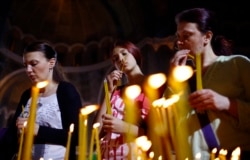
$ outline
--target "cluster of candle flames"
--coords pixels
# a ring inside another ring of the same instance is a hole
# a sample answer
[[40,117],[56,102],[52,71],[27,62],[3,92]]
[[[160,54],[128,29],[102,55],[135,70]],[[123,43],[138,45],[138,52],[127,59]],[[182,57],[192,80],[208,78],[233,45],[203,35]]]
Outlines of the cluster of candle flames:
[[[80,160],[85,160],[87,156],[87,151],[86,144],[79,142],[87,142],[86,138],[87,126],[87,116],[91,113],[99,109],[99,105],[90,105],[82,108],[79,117],[79,135],[78,158]],[[24,125],[23,130],[21,137],[19,150],[18,155],[18,160],[23,159],[30,159],[31,153],[31,148],[33,141],[32,124],[34,124],[34,116],[33,119],[29,117],[28,122],[28,126],[26,122]],[[152,144],[152,143],[147,136],[142,136],[135,139],[137,147],[138,160],[149,160],[154,158],[154,151],[147,154]],[[167,108],[180,100],[180,96],[183,92],[179,93],[175,94],[168,98],[163,97],[152,102],[152,106],[157,109],[162,108]],[[191,67],[187,66],[181,66],[174,69],[173,75],[176,81],[182,82],[187,80],[193,75],[193,71]],[[93,150],[94,142],[96,145],[97,159],[101,160],[100,146],[99,141],[98,133],[97,128],[101,125],[98,123],[93,124],[93,129],[91,137],[90,152],[91,155],[89,159],[91,160],[93,155]],[[162,85],[166,82],[167,78],[164,73],[156,73],[158,74],[153,74],[148,77],[147,85],[149,85],[151,89],[156,89]],[[125,88],[125,94],[128,100],[132,100],[136,98],[140,94],[141,90],[140,86],[136,85],[132,85]],[[32,101],[36,101],[39,92],[39,88],[42,88],[48,84],[48,82],[40,82],[35,86],[32,95]],[[68,135],[68,139],[66,147],[65,160],[68,160],[69,155],[70,143],[71,135],[74,130],[74,124],[71,124],[69,130]],[[215,157],[216,149],[213,149],[211,153],[211,160],[224,160],[228,151],[222,149],[219,153],[219,157]],[[234,150],[231,156],[231,160],[238,160],[240,156],[240,149],[239,147]],[[106,102],[108,113],[112,114],[111,113],[109,98],[106,98]],[[107,83],[108,82],[104,81],[105,93],[107,93]],[[25,142],[23,142],[24,132],[24,127],[26,130],[26,135]],[[201,159],[200,152],[195,156],[197,160]],[[35,106],[31,106],[34,110],[36,109],[35,104],[37,103],[31,103]],[[161,154],[158,158],[158,160],[162,160]],[[24,147],[25,152],[22,152],[22,146]],[[130,120],[128,119],[126,120],[131,121],[132,116],[130,116]],[[104,95],[107,97],[107,94]]]

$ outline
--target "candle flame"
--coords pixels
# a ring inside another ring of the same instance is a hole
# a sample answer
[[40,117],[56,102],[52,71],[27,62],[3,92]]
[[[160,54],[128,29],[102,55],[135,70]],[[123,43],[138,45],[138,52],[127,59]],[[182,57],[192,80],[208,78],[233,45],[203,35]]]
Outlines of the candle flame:
[[236,156],[236,157],[240,155],[241,149],[240,151],[240,147],[238,147],[232,152],[232,156]]
[[178,101],[179,99],[179,95],[172,95],[171,98],[165,100],[164,104],[163,105],[164,108],[166,108],[172,105]]
[[27,121],[26,120],[23,124],[24,129],[27,125]]
[[72,133],[74,130],[74,126],[73,122],[70,126],[70,132]]
[[190,78],[193,74],[193,69],[189,66],[178,66],[174,68],[173,73],[174,77],[177,81],[182,82]]
[[146,136],[141,136],[137,138],[136,139],[135,141],[137,145],[141,146],[141,145],[143,142],[148,140]]
[[81,114],[83,115],[87,115],[98,109],[100,107],[97,105],[87,105],[89,106],[85,106],[85,107],[81,109]]
[[158,88],[166,82],[167,78],[165,74],[163,73],[155,73],[157,74],[150,75],[148,79],[148,84],[153,88]]
[[145,141],[141,147],[143,151],[148,151],[152,144],[152,142],[148,140],[146,141]]
[[152,105],[154,106],[152,107],[159,107],[163,106],[165,100],[166,100],[163,96],[163,98],[158,99],[154,101],[153,101]]
[[147,136],[141,136],[137,138],[136,139],[135,141],[138,147],[139,147],[144,151],[146,151],[151,147],[152,143],[152,142],[148,140]]
[[96,123],[94,123],[93,128],[98,128],[100,125],[100,123],[98,122]]
[[219,152],[219,154],[224,156],[227,155],[227,150],[223,149],[222,148]]
[[150,159],[154,158],[154,152],[152,150],[149,154],[149,158],[152,158]]
[[132,85],[127,87],[126,88],[125,93],[127,97],[131,99],[135,99],[141,92],[141,89],[139,85]]
[[177,94],[175,94],[170,97],[171,98],[165,99],[164,97],[156,100],[152,102],[153,107],[162,107],[166,108],[172,105],[178,101],[179,99],[179,95]]
[[37,88],[43,88],[48,85],[49,82],[47,81],[41,81],[43,82],[38,82],[36,85]]
[[214,154],[217,152],[217,148],[215,148],[212,150],[212,154],[213,152]]

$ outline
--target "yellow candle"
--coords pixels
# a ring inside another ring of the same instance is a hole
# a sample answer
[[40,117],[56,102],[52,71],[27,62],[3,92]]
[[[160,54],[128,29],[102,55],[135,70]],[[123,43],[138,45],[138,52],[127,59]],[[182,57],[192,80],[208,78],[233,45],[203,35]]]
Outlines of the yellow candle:
[[82,113],[79,117],[79,135],[78,150],[78,160],[85,160],[86,158],[86,146],[87,142],[86,144],[87,138],[87,115],[82,115]]
[[86,159],[87,151],[87,124],[88,114],[89,114],[98,109],[100,107],[97,105],[89,105],[81,109],[79,117],[80,120],[79,125],[80,123],[79,130],[79,135],[78,152],[78,160],[84,160]]
[[109,93],[107,81],[105,78],[104,82],[105,96],[106,106],[107,110],[107,114],[111,114],[112,112],[111,111],[111,107]]
[[136,100],[134,99],[140,95],[141,91],[141,87],[138,85],[132,85],[125,88],[125,95],[124,100],[126,112],[126,115],[125,116],[126,122],[132,123],[132,124],[136,122],[136,119],[138,115],[136,115],[137,111],[136,109],[137,109],[135,105],[137,104],[133,102]]
[[89,154],[89,160],[92,160],[93,154],[94,142],[95,136],[95,132],[94,127],[93,127],[91,135],[90,149]]
[[210,156],[210,160],[214,160],[215,159],[215,155],[217,151],[217,148],[214,148],[211,152]]
[[226,160],[227,150],[223,149],[222,148],[219,152],[219,160]]
[[74,129],[74,124],[71,124],[69,129],[67,142],[65,156],[64,160],[68,160],[69,158],[70,146],[72,133]]
[[24,123],[24,126],[22,128],[22,132],[21,132],[19,145],[18,156],[17,160],[20,160],[21,159],[22,149],[23,144],[24,132],[26,130],[24,130],[27,124],[26,120]]
[[93,154],[94,142],[96,142],[96,143],[97,159],[100,160],[101,160],[101,156],[100,145],[99,139],[98,128],[100,125],[100,123],[95,123],[93,126],[91,137],[90,149],[89,156],[89,160],[92,160]]
[[101,156],[100,141],[98,132],[98,128],[100,125],[100,123],[95,123],[93,127],[94,127],[95,133],[96,145],[97,159],[97,160],[101,160]]
[[210,160],[214,160],[215,159],[215,155],[217,151],[217,148],[214,148],[211,153],[210,156]]
[[31,100],[30,113],[28,119],[27,125],[27,129],[25,134],[24,149],[25,152],[22,155],[22,159],[28,159],[26,160],[32,159],[31,157],[33,141],[34,139],[34,131],[35,127],[36,113],[37,101],[39,93],[40,88],[41,88],[45,87],[48,83],[48,81],[44,81],[46,82],[41,82],[37,83],[37,85],[32,87]]
[[196,62],[196,80],[197,90],[201,90],[203,88],[202,85],[202,68],[201,59],[201,55],[202,54],[198,53],[197,52],[195,60]]
[[82,147],[82,152],[83,152],[82,156],[82,160],[85,160],[87,155],[87,115],[83,115],[83,127],[84,125],[83,130],[83,134],[82,145],[81,149]]
[[80,111],[79,118],[79,126],[78,141],[78,160],[82,160],[83,159],[82,155],[83,156],[82,150],[83,142],[83,138],[82,140],[83,136],[82,137],[83,133],[83,126],[84,128],[83,123],[83,117]]
[[133,140],[135,139],[135,135],[131,134],[131,126],[136,123],[139,117],[136,113],[138,113],[138,107],[135,102],[136,97],[138,97],[141,92],[141,87],[138,85],[131,85],[125,88],[124,102],[125,106],[125,112],[126,112],[125,116],[125,120],[128,124],[127,127],[126,140],[129,141]]

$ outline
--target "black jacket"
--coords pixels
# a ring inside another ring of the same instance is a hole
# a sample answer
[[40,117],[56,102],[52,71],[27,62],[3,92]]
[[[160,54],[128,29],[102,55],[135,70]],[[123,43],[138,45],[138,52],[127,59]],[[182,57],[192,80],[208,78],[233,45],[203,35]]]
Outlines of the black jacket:
[[[62,125],[63,129],[57,129],[44,126],[40,126],[37,136],[34,137],[34,143],[44,144],[46,143],[62,145],[66,146],[67,140],[67,136],[70,124],[74,122],[74,130],[71,142],[70,155],[70,160],[76,159],[75,153],[75,149],[77,145],[78,141],[77,142],[78,136],[78,120],[80,109],[82,106],[81,99],[80,95],[76,89],[71,83],[67,82],[60,82],[58,86],[57,92],[56,92],[60,110],[61,112]],[[17,117],[19,116],[22,110],[22,105],[25,106],[27,102],[31,95],[31,88],[30,88],[23,92],[14,116],[11,123],[0,142],[0,156],[1,160],[10,160],[13,155],[18,152],[18,142],[16,122]]]

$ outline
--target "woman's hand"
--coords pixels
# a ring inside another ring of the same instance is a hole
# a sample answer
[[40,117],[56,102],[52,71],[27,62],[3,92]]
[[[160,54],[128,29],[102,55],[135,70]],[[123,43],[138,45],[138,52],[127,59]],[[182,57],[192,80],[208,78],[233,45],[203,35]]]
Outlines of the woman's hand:
[[115,87],[116,87],[117,83],[122,77],[123,72],[119,70],[113,70],[107,77],[108,85],[109,87],[109,91],[112,92]]
[[126,125],[127,123],[122,120],[119,119],[114,117],[113,116],[108,114],[104,114],[102,117],[102,120],[103,124],[102,129],[107,132],[123,133],[126,133],[127,126]]
[[202,112],[209,109],[214,110],[220,110],[218,111],[225,110],[229,110],[230,106],[230,102],[229,98],[219,94],[216,92],[210,89],[203,89],[194,92],[190,94],[189,98],[189,102],[191,106],[199,112]]
[[185,49],[177,51],[173,57],[172,58],[170,62],[172,67],[180,66],[185,65],[186,65],[186,62],[188,58],[188,53],[191,51],[187,49]]
[[[19,132],[21,132],[23,127],[24,127],[24,123],[26,122],[27,123],[28,122],[28,118],[18,117],[16,121],[16,127],[18,128]],[[37,135],[39,129],[39,125],[37,124],[35,124],[34,131],[34,135]]]
[[24,128],[24,123],[28,121],[28,118],[18,117],[16,121],[16,127],[20,130],[22,130],[23,126]]

